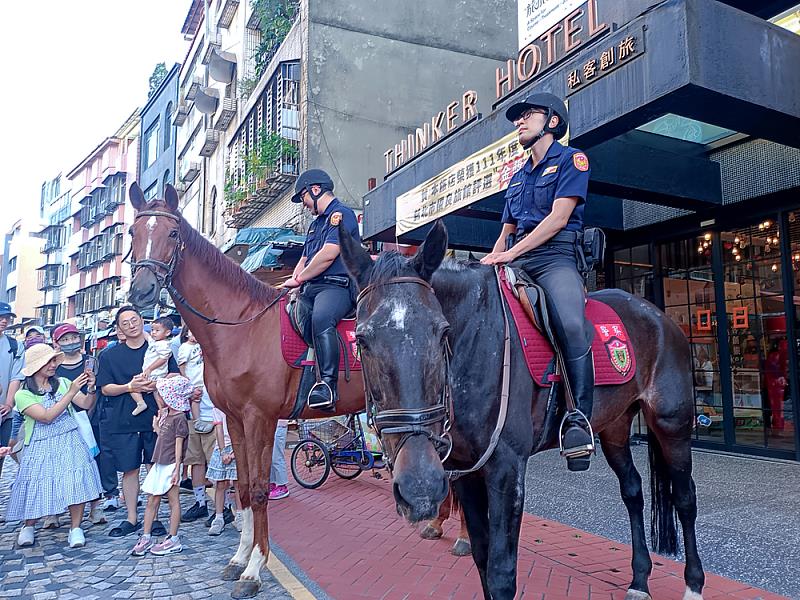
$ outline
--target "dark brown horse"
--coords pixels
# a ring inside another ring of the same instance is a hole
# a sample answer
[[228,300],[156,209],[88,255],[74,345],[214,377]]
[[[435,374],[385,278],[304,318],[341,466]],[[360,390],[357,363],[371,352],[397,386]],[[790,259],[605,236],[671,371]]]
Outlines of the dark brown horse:
[[[278,299],[280,292],[258,281],[225,256],[190,226],[179,213],[177,191],[167,184],[164,200],[146,201],[139,186],[132,184],[129,198],[137,213],[132,229],[132,280],[129,299],[138,306],[151,306],[156,302],[162,287],[167,288],[184,320],[202,346],[205,360],[205,382],[213,403],[226,414],[237,466],[243,515],[243,525],[238,550],[224,569],[223,579],[237,580],[232,597],[243,598],[255,596],[260,588],[260,572],[269,555],[267,504],[269,492],[269,476],[276,423],[279,417],[285,418],[292,412],[301,371],[288,367],[282,356]],[[359,372],[353,372],[351,382],[340,380],[338,414],[360,412],[364,406],[363,385]],[[301,418],[319,418],[331,415],[306,409]]]
[[[508,411],[494,451],[483,466],[452,481],[465,514],[474,556],[486,599],[509,600],[515,597],[517,556],[524,497],[526,463],[529,455],[558,446],[557,427],[548,427],[548,388],[536,388],[528,372],[512,320],[507,325],[494,269],[478,264],[443,260],[447,245],[446,229],[437,222],[416,256],[410,260],[392,252],[381,256],[375,263],[345,233],[341,234],[343,259],[361,290],[357,312],[357,336],[361,349],[363,377],[388,460],[393,465],[394,491],[398,511],[413,522],[431,518],[447,493],[448,470],[469,470],[484,455],[499,418],[504,379],[508,385]],[[592,295],[611,306],[623,319],[636,354],[637,370],[632,380],[622,385],[596,388],[592,426],[599,435],[605,458],[619,479],[621,494],[629,514],[633,541],[632,578],[626,599],[649,599],[648,578],[653,567],[646,543],[642,485],[628,446],[633,416],[641,412],[648,426],[652,497],[651,539],[657,552],[674,553],[678,547],[674,512],[682,523],[686,558],[684,599],[700,600],[704,578],[695,538],[696,498],[692,476],[691,435],[694,415],[689,343],[681,331],[666,315],[648,302],[618,290],[606,290]],[[508,338],[508,377],[503,372]],[[453,449],[448,449],[448,419]],[[591,474],[585,474],[588,489],[591,485]]]

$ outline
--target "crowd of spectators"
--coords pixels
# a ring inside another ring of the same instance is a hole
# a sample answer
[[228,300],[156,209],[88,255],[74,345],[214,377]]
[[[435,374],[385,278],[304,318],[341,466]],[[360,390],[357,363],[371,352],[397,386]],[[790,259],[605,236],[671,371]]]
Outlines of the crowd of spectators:
[[[105,524],[111,514],[124,508],[123,519],[110,525],[106,535],[113,537],[138,536],[131,555],[180,553],[179,523],[204,520],[210,535],[219,535],[230,522],[241,531],[240,505],[238,500],[236,461],[224,414],[215,408],[203,381],[203,350],[186,326],[181,333],[170,318],[161,318],[146,326],[140,313],[132,305],[118,309],[114,322],[115,339],[96,357],[87,352],[86,340],[76,326],[64,322],[49,331],[35,325],[26,330],[22,342],[5,333],[15,317],[9,305],[0,303],[0,476],[5,458],[11,456],[18,464],[7,505],[6,521],[21,521],[17,542],[18,546],[34,545],[40,520],[42,529],[58,529],[66,512],[69,520],[68,546],[77,548],[87,543],[82,523]],[[284,457],[286,423],[281,421],[276,437],[270,499],[288,496],[286,467]],[[181,515],[179,492],[194,494],[194,504]],[[158,518],[161,497],[168,498],[169,520],[167,527]],[[206,486],[214,488],[213,510],[209,510]],[[138,519],[138,507],[145,502],[144,523]]]

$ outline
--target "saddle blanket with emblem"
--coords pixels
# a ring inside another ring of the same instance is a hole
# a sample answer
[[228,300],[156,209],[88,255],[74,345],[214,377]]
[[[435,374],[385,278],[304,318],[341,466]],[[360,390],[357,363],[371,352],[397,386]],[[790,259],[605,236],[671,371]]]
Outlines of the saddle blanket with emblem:
[[[281,326],[281,348],[284,359],[288,365],[294,368],[305,367],[303,358],[308,348],[305,342],[293,327],[287,309],[288,298],[284,297],[280,302]],[[345,360],[349,361],[349,370],[354,371],[360,371],[361,367],[355,335],[355,319],[345,319],[338,324],[337,329],[339,335],[344,344],[344,350],[340,347],[340,362],[339,369],[343,374],[345,367]]]
[[[633,378],[636,368],[635,353],[622,320],[611,307],[597,300],[589,299],[586,304],[586,318],[593,324],[595,332],[592,348],[595,370],[595,386],[625,384]],[[508,283],[504,281],[502,287],[504,296],[517,329],[520,341],[530,374],[537,385],[547,387],[552,384],[555,370],[555,354],[552,346],[545,336],[531,321],[520,302],[513,293]]]

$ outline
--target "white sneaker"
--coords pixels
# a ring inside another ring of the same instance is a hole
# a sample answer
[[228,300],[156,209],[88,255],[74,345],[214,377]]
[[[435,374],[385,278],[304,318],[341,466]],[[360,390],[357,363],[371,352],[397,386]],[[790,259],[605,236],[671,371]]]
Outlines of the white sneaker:
[[115,511],[119,509],[119,498],[115,496],[106,499],[103,504],[102,507],[104,511]]
[[34,544],[35,538],[35,530],[33,526],[23,526],[18,536],[17,541],[18,546],[22,547],[26,546],[30,546]]
[[98,504],[90,508],[89,517],[89,521],[94,525],[104,524],[108,522],[99,504]]
[[51,515],[46,517],[45,516],[42,527],[44,529],[55,529],[60,527],[59,515]]
[[68,538],[68,544],[70,548],[84,547],[85,543],[85,537],[82,529],[79,527],[70,530]]
[[213,536],[217,536],[221,534],[225,526],[224,518],[221,514],[217,514],[213,520],[208,532],[208,535]]

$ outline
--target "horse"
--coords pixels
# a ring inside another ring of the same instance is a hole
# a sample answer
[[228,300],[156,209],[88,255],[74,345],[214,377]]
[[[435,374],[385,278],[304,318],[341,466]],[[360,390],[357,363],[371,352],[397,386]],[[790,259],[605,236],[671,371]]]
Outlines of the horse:
[[[222,572],[223,580],[235,581],[232,598],[254,597],[260,589],[260,572],[269,556],[268,521],[269,475],[277,419],[288,417],[294,407],[301,371],[288,366],[282,356],[279,301],[285,293],[260,282],[238,266],[198,233],[180,214],[177,191],[170,184],[165,187],[164,199],[146,201],[140,187],[134,182],[129,191],[130,202],[137,212],[130,230],[132,276],[129,299],[136,307],[151,306],[157,302],[162,288],[169,290],[177,309],[203,349],[205,366],[204,381],[214,404],[226,414],[238,472],[243,521],[238,549]],[[336,415],[361,412],[365,404],[361,374],[354,370],[350,380],[340,379]],[[315,411],[305,408],[300,418],[330,417],[334,413]]]
[[426,524],[420,531],[420,537],[429,540],[435,540],[440,539],[443,535],[443,525],[446,520],[453,516],[454,513],[458,514],[460,522],[460,528],[456,540],[451,548],[450,553],[455,556],[467,556],[471,554],[471,548],[463,510],[461,510],[460,505],[456,496],[450,488],[446,498],[440,505],[437,516]]
[[[526,462],[530,455],[559,446],[558,426],[547,428],[549,389],[537,387],[528,372],[513,320],[507,317],[498,272],[477,262],[445,260],[448,233],[441,222],[435,223],[414,258],[386,252],[374,262],[344,231],[340,236],[342,257],[358,288],[356,338],[360,348],[368,406],[381,437],[387,460],[393,471],[393,491],[398,512],[413,523],[433,516],[447,492],[449,478],[463,508],[484,597],[495,600],[511,600],[516,594],[516,567],[524,496]],[[632,420],[640,411],[647,423],[652,495],[651,537],[656,552],[673,554],[677,551],[676,512],[682,526],[685,551],[685,600],[701,600],[705,577],[695,541],[696,495],[692,472],[691,439],[694,415],[689,342],[678,326],[654,305],[620,290],[604,290],[590,295],[613,308],[623,321],[636,354],[636,371],[629,383],[596,388],[592,428],[599,436],[603,454],[619,480],[621,495],[629,515],[633,547],[632,580],[626,592],[626,600],[651,599],[647,582],[653,566],[646,542],[642,480],[633,463],[629,441]]]

